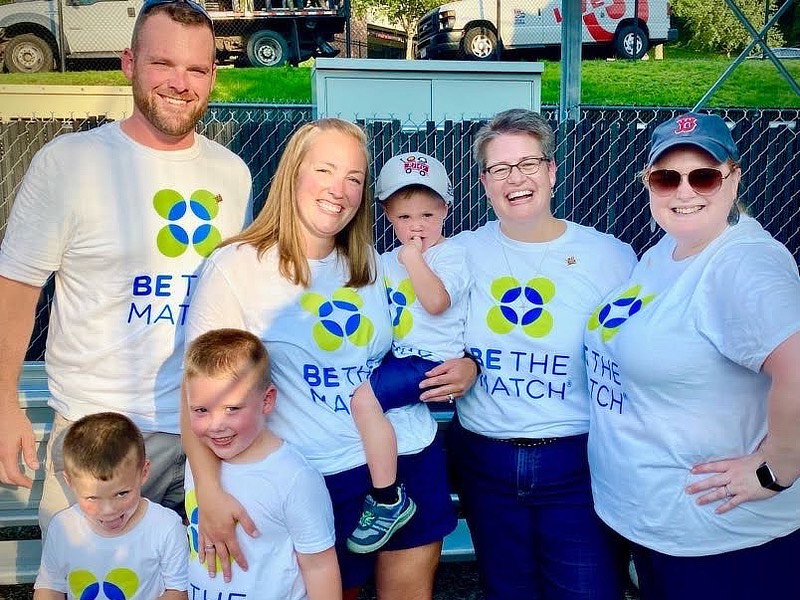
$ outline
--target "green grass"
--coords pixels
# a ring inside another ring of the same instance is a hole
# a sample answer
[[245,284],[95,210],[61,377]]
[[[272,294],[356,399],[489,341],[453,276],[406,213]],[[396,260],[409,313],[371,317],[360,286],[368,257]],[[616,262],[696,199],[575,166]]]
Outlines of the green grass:
[[223,102],[251,101],[255,102],[264,101],[279,103],[303,103],[307,104],[311,102],[311,67],[302,65],[297,68],[288,67],[272,68],[240,68],[232,69],[228,68],[218,69],[217,76],[217,82],[213,95],[213,100]]
[[[696,55],[686,49],[668,47],[664,61],[584,60],[582,66],[582,102],[587,105],[624,106],[694,106],[731,63],[733,58]],[[212,100],[222,102],[311,103],[311,61],[297,68],[260,69],[220,68]],[[715,107],[800,108],[800,98],[780,75],[770,61],[747,60],[735,70],[733,74],[707,104]],[[127,85],[120,71],[80,71],[78,72],[37,74],[33,75],[9,74],[0,75],[0,84]],[[542,104],[558,104],[560,65],[557,61],[544,61],[545,67],[542,82]],[[796,80],[800,80],[800,60],[790,60],[783,63]]]

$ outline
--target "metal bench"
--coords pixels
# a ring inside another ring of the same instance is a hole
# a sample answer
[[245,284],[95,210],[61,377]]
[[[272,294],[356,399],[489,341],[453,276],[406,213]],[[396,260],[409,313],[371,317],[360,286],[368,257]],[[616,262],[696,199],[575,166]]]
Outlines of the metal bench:
[[[0,543],[0,585],[10,585],[32,583],[38,570],[41,552],[41,539],[18,539],[25,530],[17,529],[36,527],[38,523],[38,505],[42,495],[44,468],[34,472],[26,468],[26,473],[34,480],[33,489],[17,488],[0,484],[0,526],[4,538]],[[37,453],[41,464],[44,464],[46,446],[51,428],[53,413],[46,403],[49,395],[43,363],[25,363],[19,389],[20,404],[25,410],[33,426],[37,443]],[[474,552],[468,528],[464,519],[459,519],[458,528],[445,539],[442,554],[442,560],[452,562],[474,559]],[[441,429],[445,429],[452,416],[452,411],[436,411],[435,415]],[[453,499],[457,504],[458,498],[454,493]]]

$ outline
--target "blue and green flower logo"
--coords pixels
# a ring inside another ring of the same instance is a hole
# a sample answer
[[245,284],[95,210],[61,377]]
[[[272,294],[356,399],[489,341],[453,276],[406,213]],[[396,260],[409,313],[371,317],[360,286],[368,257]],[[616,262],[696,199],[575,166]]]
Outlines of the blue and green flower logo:
[[195,489],[191,489],[186,492],[184,500],[184,506],[188,521],[187,532],[191,559],[195,559],[199,551],[199,513],[198,504],[196,498]]
[[109,600],[126,600],[134,596],[139,588],[139,579],[136,573],[130,569],[122,567],[110,570],[101,582],[90,570],[80,569],[68,573],[67,582],[72,596],[81,600],[94,600],[99,597],[101,587],[105,598]]
[[546,336],[553,328],[553,316],[544,306],[554,298],[556,292],[554,283],[549,279],[542,277],[533,278],[523,285],[514,276],[504,276],[492,281],[490,291],[492,296],[499,304],[491,308],[486,316],[487,325],[492,332],[499,334],[507,334],[519,326],[528,337],[537,338]]
[[637,313],[654,299],[656,295],[652,294],[639,298],[641,291],[641,285],[636,285],[621,293],[618,298],[606,304],[600,306],[592,313],[586,328],[591,331],[601,328],[600,336],[603,342],[607,342],[615,336],[625,321]]
[[394,339],[402,339],[409,334],[413,327],[413,316],[408,308],[417,300],[410,279],[403,279],[395,288],[389,279],[385,277],[384,281],[389,303],[390,314],[392,321]]
[[[195,490],[191,489],[186,492],[184,502],[184,506],[188,520],[187,532],[190,552],[190,560],[197,560],[199,552],[199,510]],[[222,571],[222,564],[219,556],[216,556],[216,566],[217,572]],[[229,558],[232,564],[232,557]]]
[[[190,244],[201,257],[208,257],[221,241],[222,237],[220,231],[210,223],[218,215],[219,205],[217,196],[206,190],[195,190],[188,200],[176,190],[164,189],[157,192],[153,198],[153,205],[156,212],[169,222],[158,232],[156,242],[159,250],[164,256],[175,258],[182,255]],[[203,223],[195,227],[191,233],[181,224],[190,213]]]
[[361,313],[364,302],[358,293],[351,288],[339,288],[328,298],[316,292],[307,292],[300,298],[300,304],[303,309],[319,319],[313,326],[312,335],[319,348],[329,352],[335,351],[341,347],[346,339],[355,346],[364,347],[371,341],[374,335],[374,326],[370,319]]

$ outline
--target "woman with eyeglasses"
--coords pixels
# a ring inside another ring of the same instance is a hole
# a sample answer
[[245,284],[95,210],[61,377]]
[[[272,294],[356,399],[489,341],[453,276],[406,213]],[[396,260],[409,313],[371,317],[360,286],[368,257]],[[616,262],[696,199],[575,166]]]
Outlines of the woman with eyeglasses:
[[592,315],[586,331],[586,358],[592,410],[589,450],[596,510],[605,522],[631,542],[643,600],[677,600],[712,597],[732,600],[796,595],[793,577],[800,560],[800,485],[792,485],[800,474],[800,276],[793,256],[752,218],[740,213],[736,202],[740,180],[739,152],[724,121],[718,116],[689,112],[656,127],[644,176],[653,217],[667,234],[641,258],[629,281],[613,291]]
[[575,599],[621,600],[620,570],[611,534],[593,512],[586,448],[590,399],[584,384],[583,331],[587,317],[605,294],[628,277],[637,259],[631,248],[611,236],[552,215],[551,199],[556,179],[554,131],[539,114],[517,108],[499,114],[476,135],[474,155],[481,171],[481,181],[497,218],[473,232],[463,232],[454,239],[465,246],[474,280],[465,333],[466,346],[482,366],[478,381],[457,404],[457,417],[453,422],[450,454],[460,478],[460,495],[475,546],[478,567],[487,600]]

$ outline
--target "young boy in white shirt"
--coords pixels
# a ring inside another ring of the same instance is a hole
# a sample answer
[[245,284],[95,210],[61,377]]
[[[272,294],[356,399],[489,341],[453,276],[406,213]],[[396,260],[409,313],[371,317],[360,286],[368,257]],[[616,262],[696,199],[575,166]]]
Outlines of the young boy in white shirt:
[[102,587],[102,597],[132,600],[187,600],[187,547],[184,527],[178,514],[141,496],[141,489],[149,474],[150,469],[141,432],[129,418],[119,413],[103,412],[84,417],[75,422],[66,433],[63,446],[65,478],[77,499],[76,503],[56,514],[48,528],[39,571],[34,586],[34,600],[74,600],[97,597]]
[[[239,500],[256,525],[259,535],[254,538],[237,528],[238,542],[249,559],[247,572],[233,562],[231,580],[226,582],[222,577],[210,577],[206,565],[199,562],[199,516],[191,468],[187,462],[185,478],[186,511],[189,521],[189,586],[192,598],[247,598],[255,600],[342,600],[342,589],[338,563],[334,548],[335,537],[331,502],[322,476],[292,447],[268,429],[265,417],[274,409],[277,391],[270,379],[268,354],[262,342],[251,333],[235,329],[217,329],[202,334],[189,345],[184,362],[184,377],[190,427],[195,436],[221,460],[221,482],[224,489]],[[204,547],[206,557],[213,556],[213,546]]]
[[391,351],[352,396],[350,408],[363,442],[373,488],[365,500],[359,524],[347,541],[348,548],[355,553],[374,552],[386,544],[394,532],[408,522],[416,511],[415,503],[407,496],[404,485],[397,481],[397,445],[394,429],[384,413],[393,409],[419,402],[419,384],[430,369],[446,360],[464,356],[463,334],[470,278],[466,266],[466,257],[460,247],[446,240],[443,234],[443,224],[453,200],[453,187],[443,164],[431,156],[416,152],[394,156],[382,167],[376,183],[376,196],[392,226],[400,247],[381,256],[381,264],[389,298],[394,337]]

